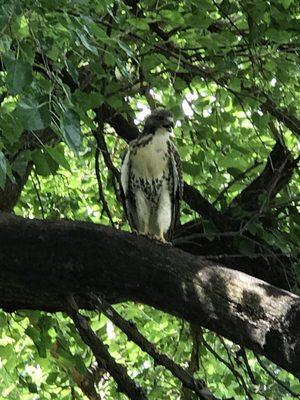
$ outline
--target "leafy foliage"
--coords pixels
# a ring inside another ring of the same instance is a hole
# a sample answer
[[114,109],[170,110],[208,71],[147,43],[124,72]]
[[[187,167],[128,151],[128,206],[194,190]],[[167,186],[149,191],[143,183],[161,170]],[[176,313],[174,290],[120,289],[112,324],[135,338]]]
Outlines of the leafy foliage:
[[[103,198],[95,173],[96,134],[102,132],[112,163],[118,168],[126,145],[110,118],[117,115],[139,126],[151,107],[161,105],[171,110],[176,118],[175,141],[182,159],[185,181],[194,187],[222,213],[229,212],[230,218],[239,222],[231,253],[251,257],[255,253],[280,253],[288,258],[299,279],[300,267],[295,261],[300,246],[299,175],[295,170],[273,194],[279,180],[256,196],[260,207],[253,211],[233,202],[253,180],[261,174],[276,142],[281,142],[295,160],[299,155],[299,126],[293,121],[299,114],[299,72],[300,6],[296,0],[246,1],[213,0],[163,1],[61,1],[0,0],[0,185],[5,196],[8,186],[31,171],[14,211],[23,216],[53,219],[64,218],[110,224],[110,217],[103,203],[105,198],[114,224],[120,228],[128,229],[120,204],[115,198],[116,177],[105,156],[99,159]],[[1,312],[0,364],[0,391],[3,398],[20,399],[83,398],[78,386],[78,374],[84,375],[93,358],[66,316],[41,313],[37,311],[20,311],[10,315]],[[214,394],[223,398],[290,399],[290,394],[261,368],[252,352],[247,356],[254,378],[253,383],[236,345],[205,331],[199,347],[200,366],[194,375],[205,380]],[[128,368],[131,376],[148,390],[149,399],[170,398],[193,399],[192,394],[184,394],[178,381],[134,345],[103,316],[92,314],[93,327],[109,346],[110,353]],[[134,321],[147,338],[182,366],[188,367],[193,343],[190,327],[180,321],[148,307],[131,304],[117,305],[123,316]],[[220,234],[220,228],[206,215],[198,215],[190,205],[183,204],[181,220],[183,224],[200,217],[201,229],[211,242]],[[265,360],[266,367],[289,388],[299,394],[300,389],[296,379]],[[105,373],[100,380],[102,393],[109,399],[125,398]],[[205,341],[224,361],[224,365],[204,346]]]

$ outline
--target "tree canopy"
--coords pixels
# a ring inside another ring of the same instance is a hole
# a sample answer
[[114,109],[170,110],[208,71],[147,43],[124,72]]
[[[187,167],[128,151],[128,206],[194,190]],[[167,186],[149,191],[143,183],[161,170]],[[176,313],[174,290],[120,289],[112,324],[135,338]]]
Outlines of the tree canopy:
[[[283,399],[300,398],[300,279],[299,150],[300,123],[299,106],[300,6],[298,0],[188,0],[184,1],[146,0],[55,0],[0,0],[0,308],[0,398],[25,400],[72,399],[239,399]],[[174,140],[182,160],[185,181],[180,223],[177,227],[172,248],[130,233],[121,202],[119,168],[127,144],[138,135],[145,118],[155,107],[164,107],[173,112],[176,122]]]

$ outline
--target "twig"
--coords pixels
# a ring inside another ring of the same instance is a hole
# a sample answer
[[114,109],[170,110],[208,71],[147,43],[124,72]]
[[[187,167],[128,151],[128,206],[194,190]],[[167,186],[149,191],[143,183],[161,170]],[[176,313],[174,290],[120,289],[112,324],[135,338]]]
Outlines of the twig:
[[177,378],[182,382],[183,386],[192,390],[197,394],[199,399],[204,400],[219,400],[209,392],[202,380],[196,380],[185,370],[164,354],[160,353],[151,342],[150,342],[139,332],[134,324],[126,320],[109,305],[105,300],[94,295],[91,295],[93,305],[115,324],[120,329],[125,333],[128,338],[138,345],[141,349],[152,357],[157,365],[162,365],[167,369]]
[[232,186],[236,183],[241,180],[250,172],[254,169],[261,165],[263,163],[256,160],[255,161],[253,165],[252,165],[244,171],[239,174],[231,180],[223,190],[219,193],[217,197],[212,204],[213,206],[223,198],[225,193],[229,190],[231,186]]
[[236,373],[239,371],[236,371],[235,366],[231,356],[230,350],[229,350],[227,345],[226,345],[225,341],[222,337],[218,335],[218,337],[222,344],[227,354],[228,359],[233,371],[235,371],[236,372],[233,372],[236,377],[239,377],[239,379],[244,390],[247,395],[249,400],[253,400],[253,398],[247,386],[247,384],[242,374],[240,373]]
[[255,356],[259,364],[269,376],[273,379],[290,394],[294,397],[300,399],[300,394],[298,394],[293,391],[283,382],[271,371],[266,367],[257,354],[255,354]]
[[242,357],[245,366],[250,379],[253,384],[256,385],[257,383],[257,382],[254,376],[250,366],[249,363],[245,349],[242,346],[239,351],[238,351],[236,355],[238,360],[239,357]]
[[32,175],[32,181],[38,200],[41,210],[42,218],[44,221],[45,217],[45,216],[43,204],[41,199],[39,190],[41,190],[41,187],[40,182],[38,178],[38,176],[35,169],[33,169],[35,177],[37,180],[39,188],[37,186],[33,177]]
[[87,319],[78,312],[78,307],[72,295],[67,298],[69,308],[68,312],[80,334],[81,338],[92,351],[97,361],[98,365],[102,367],[109,372],[116,382],[119,390],[127,395],[131,400],[146,400],[147,397],[143,389],[137,386],[135,382],[130,378],[125,367],[117,363],[107,350],[107,346],[105,346],[88,324]]
[[232,373],[235,377],[237,381],[243,388],[249,399],[252,399],[252,397],[248,389],[243,377],[240,373],[240,372],[236,370],[232,364],[224,359],[208,344],[204,338],[202,338],[203,343],[206,348],[214,355],[214,357],[224,364]]
[[[95,150],[95,170],[98,187],[98,189],[99,199],[102,204],[103,208],[103,211],[105,211],[109,219],[112,226],[115,227],[108,205],[108,204],[105,198],[103,188],[102,182],[100,174],[99,160],[100,150],[98,146],[97,146]],[[96,138],[94,131],[93,133]]]
[[103,400],[99,393],[97,393],[96,387],[98,386],[101,379],[106,372],[103,368],[102,368],[96,363],[92,363],[85,374],[81,374],[74,366],[71,370],[71,373],[74,380],[78,386],[84,394],[89,400]]
[[[199,351],[200,343],[202,336],[202,332],[201,328],[198,328],[190,324],[190,332],[192,339],[192,346],[190,359],[188,365],[187,371],[193,376],[199,369]],[[183,400],[187,400],[192,399],[192,395],[190,390],[186,388],[183,388],[182,393],[182,398]]]
[[[93,133],[96,140],[97,145],[102,154],[106,167],[110,170],[117,181],[120,188],[121,188],[121,182],[120,173],[113,163],[104,137],[103,130],[103,122],[104,120],[102,107],[98,108],[100,109],[95,110],[97,116],[97,120],[99,127],[98,131]],[[117,199],[119,199],[119,193],[117,189],[114,180],[114,188],[116,195]]]

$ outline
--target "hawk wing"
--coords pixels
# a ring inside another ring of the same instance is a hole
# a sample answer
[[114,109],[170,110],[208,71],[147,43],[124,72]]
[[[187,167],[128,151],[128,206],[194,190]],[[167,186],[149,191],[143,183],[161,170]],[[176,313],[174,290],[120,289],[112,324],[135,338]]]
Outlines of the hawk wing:
[[131,170],[130,155],[131,147],[129,146],[128,150],[124,155],[122,160],[121,171],[121,192],[123,204],[127,219],[132,230],[137,230],[137,226],[135,221],[137,221],[137,216],[134,197],[131,191],[130,184],[130,176]]
[[173,236],[174,230],[179,221],[180,202],[182,198],[183,190],[183,185],[182,166],[180,158],[178,151],[172,141],[171,144],[169,171],[170,177],[169,191],[171,199],[172,208],[171,213],[172,215],[170,228],[168,234],[170,240]]

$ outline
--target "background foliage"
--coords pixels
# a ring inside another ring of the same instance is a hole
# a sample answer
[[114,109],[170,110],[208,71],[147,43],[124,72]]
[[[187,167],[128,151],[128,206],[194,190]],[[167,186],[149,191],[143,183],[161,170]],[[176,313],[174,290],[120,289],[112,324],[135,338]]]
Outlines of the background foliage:
[[[299,155],[299,92],[300,8],[297,0],[229,0],[145,1],[33,0],[6,0],[0,2],[0,183],[3,195],[22,189],[21,196],[16,195],[15,213],[23,216],[50,219],[62,218],[91,221],[128,229],[120,204],[116,198],[117,174],[105,156],[118,168],[130,134],[110,121],[118,115],[140,127],[143,120],[153,106],[164,106],[171,110],[176,117],[175,141],[183,161],[185,182],[191,185],[222,214],[230,213],[230,218],[239,222],[231,253],[253,258],[258,251],[284,255],[299,278],[300,268],[295,262],[299,249],[299,175],[295,164],[280,186],[277,181],[250,199],[250,203],[258,201],[259,207],[242,207],[234,200],[263,170],[273,148],[277,142],[296,159]],[[0,313],[0,392],[3,399],[78,399],[84,396],[78,386],[78,376],[84,375],[93,358],[66,315],[52,315],[34,311],[20,311],[11,315]],[[249,352],[247,362],[239,355],[237,346],[209,332],[197,333],[198,342],[187,324],[151,308],[134,304],[121,304],[116,307],[123,316],[134,321],[144,334],[164,352],[203,379],[216,396],[239,399],[291,399],[291,394],[261,367],[255,356]],[[112,355],[128,367],[130,375],[148,390],[149,398],[192,399],[192,394],[183,391],[178,381],[133,344],[103,316],[91,314],[94,329],[104,338]],[[195,211],[187,202],[182,205],[181,224],[200,218],[202,232],[211,241],[220,234],[220,227],[207,216]],[[294,392],[300,393],[300,385],[295,378],[264,360],[264,366]],[[122,398],[113,381],[104,373],[99,383],[103,398],[112,399]],[[105,138],[107,149],[99,146],[99,138]],[[289,290],[298,291],[295,280]],[[192,365],[199,355],[199,365]],[[256,246],[263,241],[263,249]],[[102,158],[96,151],[101,148]],[[244,235],[250,232],[252,239]]]

